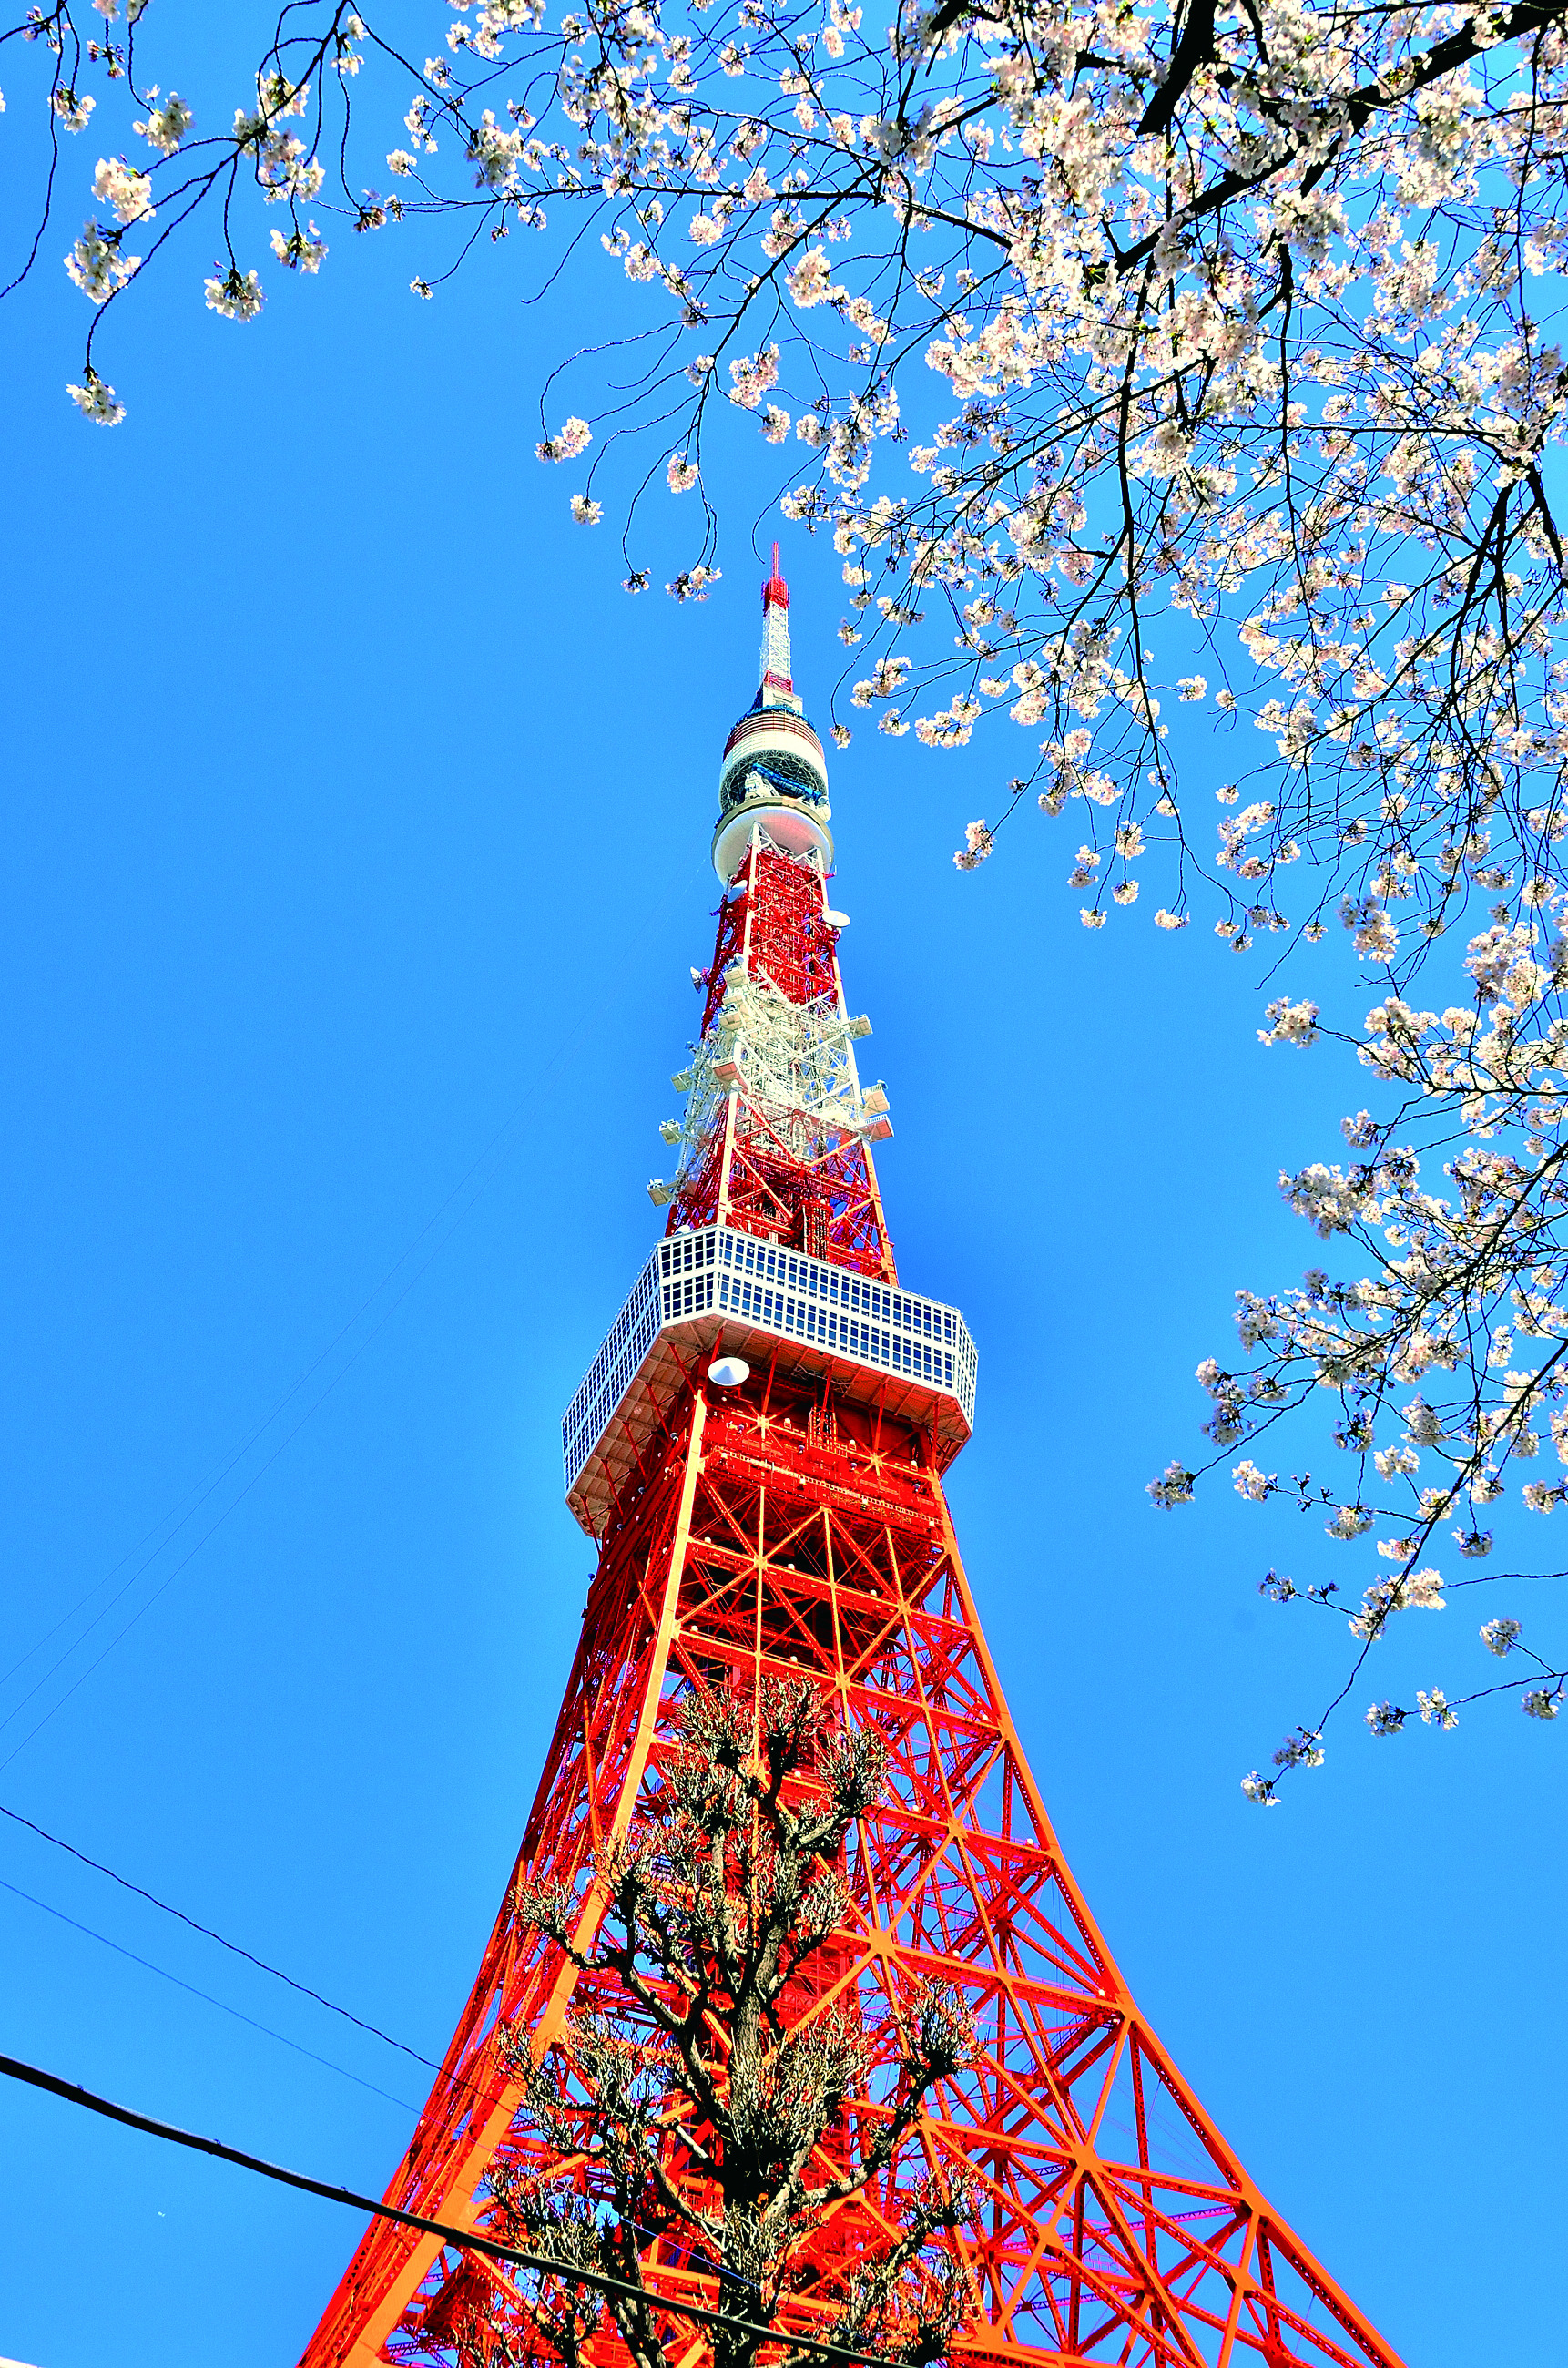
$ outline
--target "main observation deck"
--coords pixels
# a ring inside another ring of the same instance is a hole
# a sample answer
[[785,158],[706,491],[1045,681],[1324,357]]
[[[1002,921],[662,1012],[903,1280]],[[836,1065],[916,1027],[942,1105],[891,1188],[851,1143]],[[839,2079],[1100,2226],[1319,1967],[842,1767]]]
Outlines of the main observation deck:
[[621,1486],[679,1393],[720,1346],[787,1377],[804,1372],[827,1378],[839,1400],[881,1406],[931,1431],[938,1469],[945,1469],[971,1434],[977,1368],[976,1349],[961,1315],[952,1306],[718,1223],[676,1232],[657,1245],[562,1418],[562,1450],[568,1505],[589,1535],[602,1538]]

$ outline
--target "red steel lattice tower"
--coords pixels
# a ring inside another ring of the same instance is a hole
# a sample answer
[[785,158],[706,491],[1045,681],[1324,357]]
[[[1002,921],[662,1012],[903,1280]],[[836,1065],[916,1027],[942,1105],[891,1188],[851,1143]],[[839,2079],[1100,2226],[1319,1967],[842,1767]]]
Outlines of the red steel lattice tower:
[[[1141,2016],[1058,1849],[992,1665],[960,1559],[940,1476],[971,1433],[975,1351],[958,1311],[898,1282],[869,1146],[890,1133],[885,1093],[860,1081],[855,1049],[870,1027],[846,1008],[838,967],[825,758],[791,682],[787,598],[776,551],[767,586],[761,688],[724,748],[713,860],[724,890],[699,1043],[673,1083],[686,1097],[672,1180],[649,1186],[668,1224],[562,1424],[569,1505],[600,1551],[565,1698],[515,1871],[472,1993],[388,2201],[452,2226],[483,2226],[488,2171],[528,2145],[499,2032],[527,2031],[540,2052],[559,2034],[577,1976],[514,1907],[518,1883],[573,1882],[653,1795],[683,1689],[813,1675],[850,1720],[875,1722],[890,1747],[891,1791],[857,1829],[845,1868],[851,1907],[803,2014],[850,2002],[885,2032],[921,1979],[959,1987],[974,2015],[979,2054],[930,2103],[915,2163],[829,2222],[826,2243],[852,2258],[859,2230],[897,2222],[896,2180],[960,2164],[978,2181],[981,2207],[960,2238],[974,2313],[954,2352],[1041,2368],[1399,2368],[1393,2353],[1263,2199]],[[479,2256],[379,2221],[366,2234],[304,2356],[304,2368],[453,2359],[457,2330],[517,2316],[506,2271]],[[672,2297],[714,2300],[711,2271],[651,2245],[643,2276]],[[606,2368],[626,2360],[611,2336],[600,2343]]]

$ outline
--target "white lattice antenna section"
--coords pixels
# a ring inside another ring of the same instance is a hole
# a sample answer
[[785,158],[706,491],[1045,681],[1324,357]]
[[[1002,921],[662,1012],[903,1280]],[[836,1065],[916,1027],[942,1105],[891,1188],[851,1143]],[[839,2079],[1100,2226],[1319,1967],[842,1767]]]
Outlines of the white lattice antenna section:
[[772,573],[763,590],[764,621],[761,653],[761,675],[764,690],[770,686],[792,692],[791,657],[789,620],[789,593],[779,571],[778,544],[774,543]]
[[[715,1130],[722,1126],[726,1099],[735,1091],[776,1126],[805,1121],[818,1157],[837,1142],[852,1137],[881,1142],[892,1134],[886,1095],[880,1084],[865,1092],[859,1080],[852,1044],[871,1032],[869,1019],[846,1014],[840,1000],[825,996],[806,1006],[794,1004],[766,978],[752,979],[738,963],[725,977],[723,1000],[709,1034],[692,1049],[690,1064],[670,1081],[688,1097],[683,1117],[661,1125],[664,1141],[682,1145],[678,1171],[686,1175],[706,1157]],[[652,1194],[657,1203],[673,1196],[660,1178]]]
[[585,1527],[600,1536],[619,1487],[677,1394],[718,1341],[782,1373],[821,1374],[845,1400],[880,1406],[930,1430],[939,1463],[946,1464],[972,1429],[977,1363],[975,1346],[960,1314],[953,1307],[843,1267],[717,1224],[678,1232],[664,1241],[647,1263],[562,1419],[562,1452],[568,1501]]

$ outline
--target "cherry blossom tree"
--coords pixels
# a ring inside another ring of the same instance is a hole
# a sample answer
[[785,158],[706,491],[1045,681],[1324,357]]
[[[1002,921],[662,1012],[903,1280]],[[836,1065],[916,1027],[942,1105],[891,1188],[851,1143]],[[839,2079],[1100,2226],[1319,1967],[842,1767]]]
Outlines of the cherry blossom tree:
[[[90,422],[118,426],[125,409],[101,366],[114,313],[166,256],[173,269],[209,226],[222,250],[202,293],[223,319],[254,323],[275,269],[316,275],[338,230],[410,240],[415,299],[520,238],[539,270],[618,274],[625,334],[612,350],[565,358],[544,387],[539,449],[585,527],[619,520],[627,589],[653,581],[653,545],[678,537],[670,595],[699,599],[720,573],[715,459],[740,445],[770,504],[835,548],[846,588],[835,738],[861,718],[942,750],[1019,727],[996,820],[971,822],[954,860],[972,872],[1031,803],[1070,825],[1069,887],[1096,931],[1140,904],[1163,931],[1199,921],[1268,971],[1267,1042],[1353,1046],[1375,1105],[1346,1118],[1347,1152],[1282,1179],[1291,1203],[1331,1247],[1297,1290],[1241,1296],[1239,1356],[1204,1365],[1214,1456],[1173,1464],[1151,1493],[1167,1508],[1263,1432],[1329,1421],[1345,1479],[1230,1465],[1246,1499],[1294,1503],[1377,1563],[1348,1617],[1346,1685],[1246,1786],[1267,1802],[1288,1768],[1310,1764],[1396,1616],[1484,1583],[1501,1499],[1533,1521],[1564,1504],[1568,1429],[1563,830],[1568,693],[1562,550],[1552,498],[1568,374],[1552,328],[1567,219],[1568,0],[1426,6],[1393,0],[947,0],[872,9],[843,0],[387,0],[384,7],[290,0],[231,123],[200,121],[145,61],[156,29],[150,0],[54,0],[7,32],[52,142],[34,262],[62,206],[86,212],[64,267],[94,309],[73,399]],[[1494,1691],[1554,1718],[1564,1673],[1504,1609],[1480,1633],[1506,1670],[1365,1710],[1379,1736]],[[1338,1615],[1338,1587],[1269,1577],[1278,1599]]]
[[[528,2138],[489,2179],[494,2232],[560,2270],[520,2272],[514,2303],[489,2278],[445,2298],[441,2339],[488,2368],[549,2357],[579,2368],[599,2329],[611,2328],[642,2368],[702,2357],[721,2368],[751,2368],[765,2348],[787,2368],[817,2368],[818,2355],[800,2336],[909,2368],[940,2358],[970,2309],[964,2271],[941,2240],[975,2209],[970,2186],[924,2170],[919,2126],[941,2086],[972,2054],[973,2032],[957,1998],[930,1989],[908,1999],[900,2030],[873,2034],[852,1998],[803,2014],[847,1902],[839,1870],[846,1839],[883,1792],[887,1751],[875,1728],[843,1725],[811,1684],[765,1681],[755,1698],[736,1689],[685,1697],[676,1750],[664,1759],[664,1810],[596,1862],[608,1909],[592,1942],[581,1941],[581,1899],[556,1886],[528,1894],[523,1909],[578,1966],[574,2009],[556,2043],[537,2058],[526,2032],[508,2037],[509,2057],[523,2087]],[[695,2324],[662,2303],[654,2265],[715,2280],[720,2325]],[[873,2204],[854,2246],[818,2242],[830,2219],[863,2197]]]

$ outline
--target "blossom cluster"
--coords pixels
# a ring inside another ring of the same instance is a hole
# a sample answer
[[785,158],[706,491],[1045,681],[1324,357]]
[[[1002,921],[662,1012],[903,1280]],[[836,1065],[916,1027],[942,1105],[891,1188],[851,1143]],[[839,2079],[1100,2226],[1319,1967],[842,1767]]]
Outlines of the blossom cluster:
[[[1197,1375],[1210,1402],[1207,1436],[1244,1501],[1288,1500],[1338,1544],[1367,1539],[1383,1566],[1351,1609],[1337,1584],[1298,1587],[1269,1573],[1267,1594],[1346,1612],[1351,1646],[1346,1691],[1402,1612],[1444,1610],[1451,1588],[1516,1583],[1517,1571],[1492,1576],[1499,1535],[1521,1515],[1547,1518],[1568,1504],[1568,888],[1555,888],[1528,918],[1500,905],[1448,966],[1467,993],[1440,1011],[1386,992],[1367,1010],[1356,1053],[1385,1107],[1354,1111],[1341,1122],[1348,1158],[1313,1162],[1279,1178],[1282,1195],[1335,1258],[1286,1292],[1237,1293],[1238,1360],[1205,1359]],[[1426,1724],[1453,1727],[1463,1702],[1509,1693],[1536,1719],[1556,1715],[1565,1675],[1506,1611],[1482,1625],[1482,1645],[1517,1670],[1453,1700],[1442,1688],[1418,1690],[1415,1703]],[[1335,1410],[1335,1478],[1282,1477],[1238,1451],[1328,1403]],[[1301,1046],[1325,1033],[1317,1006],[1278,999],[1265,1042]],[[1187,1501],[1199,1475],[1174,1467],[1149,1486],[1158,1507]],[[1374,1736],[1399,1733],[1408,1712],[1385,1699],[1364,1714]],[[1271,1800],[1279,1777],[1257,1780]]]
[[[265,291],[244,242],[247,195],[285,268],[315,274],[327,247],[309,211],[423,241],[411,291],[428,302],[459,263],[565,222],[542,264],[588,256],[614,310],[537,438],[540,460],[584,468],[563,495],[584,526],[666,495],[683,563],[657,573],[676,600],[700,600],[720,578],[710,456],[741,438],[788,520],[831,541],[845,586],[836,745],[860,724],[950,752],[994,725],[1021,756],[953,859],[967,874],[992,858],[1026,799],[1071,830],[1067,885],[1089,930],[1139,911],[1173,935],[1201,917],[1229,951],[1312,949],[1331,931],[1377,994],[1358,1048],[1379,1109],[1347,1117],[1343,1148],[1284,1178],[1287,1201],[1328,1247],[1298,1290],[1243,1295],[1236,1368],[1206,1367],[1212,1444],[1247,1502],[1303,1501],[1335,1543],[1387,1563],[1348,1614],[1356,1667],[1406,1611],[1488,1569],[1501,1498],[1535,1520],[1568,1505],[1568,655],[1563,547],[1551,500],[1568,383],[1551,314],[1568,244],[1568,32],[1558,9],[1260,0],[1229,15],[1172,0],[1024,0],[1004,11],[826,0],[431,0],[427,49],[341,0],[298,0],[233,120],[210,131],[140,75],[141,6],[80,31],[69,0],[17,28],[45,69],[51,138],[80,149],[94,211],[64,260],[91,307],[86,364],[69,391],[86,419],[114,426],[125,409],[94,365],[95,341],[179,227],[218,216],[225,243],[204,293],[226,320],[255,320]],[[1331,1406],[1346,1478],[1300,1483],[1238,1452],[1284,1417]],[[1279,1058],[1331,1040],[1330,985],[1290,977],[1258,1031]],[[1562,1676],[1529,1648],[1506,1683],[1538,1720],[1555,1714]],[[1321,1752],[1326,1713],[1300,1733],[1256,1797]],[[1179,1506],[1202,1475],[1174,1462],[1152,1493]],[[1420,1718],[1445,1728],[1465,1697],[1425,1687]],[[109,107],[125,95],[133,157],[110,154]],[[1412,1714],[1390,1700],[1368,1722],[1390,1736]],[[652,559],[631,557],[627,589],[653,581]]]
[[[1562,423],[1563,376],[1528,294],[1562,253],[1557,176],[1528,162],[1549,151],[1564,106],[1564,43],[1556,18],[1272,0],[1226,20],[1166,1],[1031,0],[1013,10],[776,6],[775,0],[432,0],[424,64],[404,32],[325,0],[288,10],[250,104],[191,154],[189,108],[136,86],[137,8],[119,41],[81,37],[69,4],[49,10],[56,118],[80,131],[97,101],[80,85],[96,61],[140,98],[135,128],[181,198],[252,185],[267,204],[316,200],[333,158],[338,205],[360,229],[425,214],[456,218],[462,251],[583,204],[605,215],[602,247],[665,312],[674,340],[630,407],[601,384],[622,438],[651,434],[697,470],[715,393],[810,465],[782,494],[787,513],[835,534],[851,596],[846,634],[914,638],[932,746],[961,746],[972,719],[996,711],[1045,732],[1021,772],[1054,811],[1096,771],[1114,781],[1115,826],[1158,816],[1195,872],[1238,874],[1231,941],[1273,924],[1278,873],[1301,851],[1309,778],[1317,840],[1367,782],[1440,768],[1506,785],[1554,742],[1537,645],[1556,622],[1556,540],[1540,466]],[[1174,635],[1175,700],[1252,712],[1273,819],[1206,848],[1184,819],[1148,629],[1160,617]],[[412,193],[388,199],[358,178],[355,90],[367,64],[394,137],[373,122],[368,155]],[[1098,914],[1129,877],[1121,856],[1087,909]],[[1079,730],[1095,734],[1093,763],[1062,753]],[[1462,673],[1466,689],[1432,710],[1430,692]],[[1196,637],[1214,651],[1201,673],[1184,657]]]

